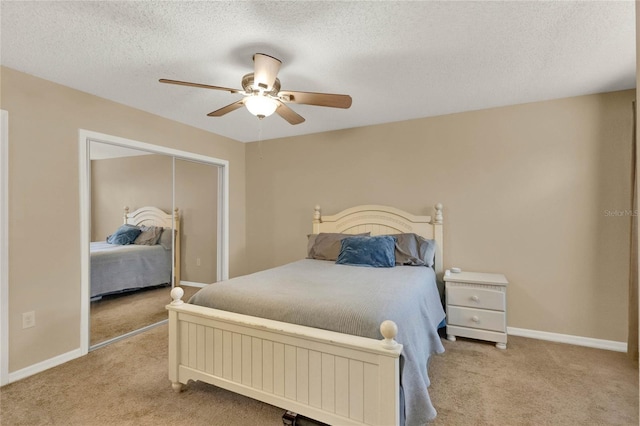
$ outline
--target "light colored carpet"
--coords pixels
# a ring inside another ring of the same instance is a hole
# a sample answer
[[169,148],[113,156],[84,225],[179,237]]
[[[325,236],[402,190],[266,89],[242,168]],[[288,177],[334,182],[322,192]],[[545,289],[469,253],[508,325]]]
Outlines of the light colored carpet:
[[[164,307],[172,300],[170,296],[170,287],[156,287],[138,291],[107,296],[90,304],[90,346],[94,345],[156,323],[168,318],[168,313]],[[200,288],[187,286],[182,286],[185,293],[183,300],[187,301]]]
[[624,353],[615,352],[524,338],[509,336],[508,350],[497,350],[492,343],[463,339],[452,342],[443,339],[446,353],[433,357],[430,368],[431,385],[430,394],[439,415],[432,425],[638,425],[639,417],[638,368]]
[[[433,425],[638,425],[638,370],[627,359],[625,354],[515,337],[509,337],[509,349],[502,352],[489,343],[460,339],[456,342],[444,341],[447,352],[433,358],[430,369],[432,381],[430,393],[439,415]],[[117,425],[281,425],[283,410],[201,383],[191,383],[183,393],[174,394],[167,379],[167,326],[164,325],[92,352],[84,357],[4,387],[0,391],[0,422],[3,426],[16,425],[84,425],[88,426]]]

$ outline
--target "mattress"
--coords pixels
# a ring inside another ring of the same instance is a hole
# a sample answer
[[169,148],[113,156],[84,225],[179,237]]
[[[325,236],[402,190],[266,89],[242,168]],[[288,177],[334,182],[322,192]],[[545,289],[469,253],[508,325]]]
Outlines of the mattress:
[[171,282],[172,263],[171,250],[166,250],[160,245],[117,245],[109,244],[105,241],[90,243],[91,257],[91,298],[120,292],[165,284]]
[[189,303],[243,314],[381,340],[379,327],[383,320],[392,319],[398,326],[397,341],[404,345],[401,357],[401,402],[405,408],[401,412],[401,418],[407,426],[422,425],[437,416],[428,394],[429,380],[427,370],[430,355],[445,352],[436,329],[445,316],[438,291],[433,269],[422,266],[398,266],[391,268],[374,268],[340,265],[328,261],[306,259],[283,266],[209,285],[190,298]]

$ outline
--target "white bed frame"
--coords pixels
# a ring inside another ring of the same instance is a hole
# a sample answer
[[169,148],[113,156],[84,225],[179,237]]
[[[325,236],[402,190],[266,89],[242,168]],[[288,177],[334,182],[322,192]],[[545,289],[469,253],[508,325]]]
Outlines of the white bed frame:
[[[169,378],[175,391],[179,392],[189,380],[199,380],[329,424],[340,425],[399,425],[399,357],[403,347],[394,340],[398,328],[391,320],[381,323],[382,341],[223,311],[184,303],[181,299],[184,291],[178,287],[171,291],[173,301],[167,307],[169,314]],[[443,228],[442,204],[436,204],[434,220],[429,216],[415,216],[394,208],[371,205],[355,207],[332,216],[321,216],[320,206],[316,206],[313,221],[313,232],[339,232],[352,234],[369,231],[373,235],[413,232],[437,241],[436,273],[442,276]]]
[[129,213],[129,207],[124,207],[124,213],[123,218],[124,224],[128,224],[136,226],[158,226],[168,228],[173,228],[175,232],[172,273],[173,273],[173,282],[175,286],[180,284],[180,259],[181,253],[180,246],[180,218],[178,208],[175,208],[173,214],[167,213],[156,207],[150,206],[146,206],[138,209],[133,212]]

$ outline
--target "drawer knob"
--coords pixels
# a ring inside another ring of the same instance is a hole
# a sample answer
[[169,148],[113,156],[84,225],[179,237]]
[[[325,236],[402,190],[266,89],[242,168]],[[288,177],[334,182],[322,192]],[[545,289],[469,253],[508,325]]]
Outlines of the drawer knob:
[[478,316],[474,316],[470,319],[474,322],[477,323],[479,323],[480,320]]
[[478,302],[479,301],[479,297],[475,295],[473,295],[472,297],[471,295],[471,300],[475,302]]

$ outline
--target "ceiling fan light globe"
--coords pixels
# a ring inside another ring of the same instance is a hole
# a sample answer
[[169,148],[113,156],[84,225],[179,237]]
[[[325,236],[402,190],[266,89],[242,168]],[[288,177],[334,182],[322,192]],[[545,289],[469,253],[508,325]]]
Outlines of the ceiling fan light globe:
[[273,114],[277,108],[278,104],[275,100],[265,96],[259,95],[253,95],[246,98],[245,105],[251,114],[260,118],[267,117]]

